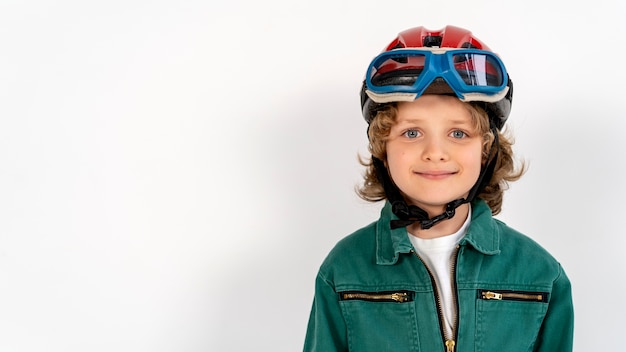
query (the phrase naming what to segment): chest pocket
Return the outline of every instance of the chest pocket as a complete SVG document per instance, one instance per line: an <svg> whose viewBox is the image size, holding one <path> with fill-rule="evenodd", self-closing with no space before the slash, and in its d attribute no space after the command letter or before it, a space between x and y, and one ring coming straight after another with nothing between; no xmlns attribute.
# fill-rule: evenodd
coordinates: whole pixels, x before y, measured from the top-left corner
<svg viewBox="0 0 626 352"><path fill-rule="evenodd" d="M418 341L417 326L415 316L414 292L401 290L397 291L374 292L352 291L339 292L339 297L341 308L346 321L348 332L349 347L351 352L376 351L417 351Z"/></svg>
<svg viewBox="0 0 626 352"><path fill-rule="evenodd" d="M485 346L492 348L499 345L501 351L531 351L536 339L543 320L547 311L549 293L545 292L515 291L505 290L478 290L476 304L476 352L488 352Z"/></svg>

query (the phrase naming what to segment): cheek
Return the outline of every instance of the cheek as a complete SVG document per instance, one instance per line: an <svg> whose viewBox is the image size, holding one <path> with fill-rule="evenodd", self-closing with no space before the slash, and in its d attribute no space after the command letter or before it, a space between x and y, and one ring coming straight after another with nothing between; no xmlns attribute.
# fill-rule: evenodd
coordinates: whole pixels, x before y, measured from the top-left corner
<svg viewBox="0 0 626 352"><path fill-rule="evenodd" d="M482 150L479 146L478 148L472 148L472 150L465 153L464 157L466 168L473 170L478 174L479 173L483 163Z"/></svg>
<svg viewBox="0 0 626 352"><path fill-rule="evenodd" d="M397 164L400 159L400 157L402 153L399 149L395 147L393 143L388 143L386 146L386 158L388 166L389 170L390 169L395 165Z"/></svg>
<svg viewBox="0 0 626 352"><path fill-rule="evenodd" d="M405 150L400 149L402 148L394 148L393 146L387 148L387 167L390 174L394 182L398 182L400 177L404 174L404 170L406 170L409 164L407 160L409 157L409 153Z"/></svg>
<svg viewBox="0 0 626 352"><path fill-rule="evenodd" d="M393 178L394 174L397 174L401 166L401 158L399 158L398 154L388 154L387 157L387 165L388 171L391 175Z"/></svg>

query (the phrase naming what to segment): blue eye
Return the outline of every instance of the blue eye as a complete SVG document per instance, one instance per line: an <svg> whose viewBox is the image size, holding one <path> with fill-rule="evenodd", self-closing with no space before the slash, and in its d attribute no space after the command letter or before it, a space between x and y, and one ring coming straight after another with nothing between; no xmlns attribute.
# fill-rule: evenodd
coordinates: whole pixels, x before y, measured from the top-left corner
<svg viewBox="0 0 626 352"><path fill-rule="evenodd" d="M466 133L460 130L456 130L451 133L451 136L454 138L460 139L466 137L467 135Z"/></svg>
<svg viewBox="0 0 626 352"><path fill-rule="evenodd" d="M419 136L419 132L416 130L408 130L404 132L404 136L406 136L408 138L417 138Z"/></svg>

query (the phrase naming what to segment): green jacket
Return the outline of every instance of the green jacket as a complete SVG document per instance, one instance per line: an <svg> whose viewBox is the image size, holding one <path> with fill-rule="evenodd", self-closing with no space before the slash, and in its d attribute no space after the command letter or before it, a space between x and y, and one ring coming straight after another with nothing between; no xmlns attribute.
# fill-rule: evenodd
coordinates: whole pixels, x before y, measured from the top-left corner
<svg viewBox="0 0 626 352"><path fill-rule="evenodd" d="M559 263L544 249L532 240L492 217L490 209L483 200L473 202L471 225L459 245L454 270L457 303L456 336L444 337L439 318L438 295L431 275L412 247L405 228L390 230L389 220L395 217L388 202L383 208L379 220L343 239L333 248L321 266L316 281L315 295L303 351L329 352L336 351L362 352L409 351L503 352L518 351L563 352L572 350L573 330L573 311L570 282Z"/></svg>

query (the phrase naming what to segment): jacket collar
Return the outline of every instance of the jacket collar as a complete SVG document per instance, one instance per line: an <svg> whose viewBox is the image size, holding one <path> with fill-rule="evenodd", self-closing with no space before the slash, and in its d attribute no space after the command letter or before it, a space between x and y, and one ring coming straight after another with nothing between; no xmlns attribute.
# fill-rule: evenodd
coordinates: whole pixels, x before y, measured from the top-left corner
<svg viewBox="0 0 626 352"><path fill-rule="evenodd" d="M376 262L380 265L392 265L397 262L400 254L412 252L413 248L410 242L406 228L390 229L389 222L399 218L392 212L390 203L387 201L381 211L381 215L376 225ZM500 241L500 234L495 219L493 219L489 206L481 199L476 199L472 204L472 218L468 231L460 243L460 245L469 245L478 251L486 255L495 255L500 253L499 245Z"/></svg>

